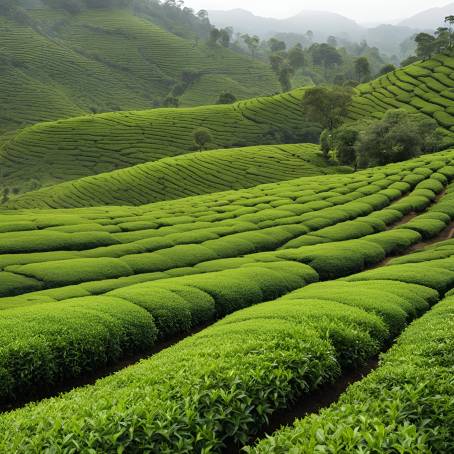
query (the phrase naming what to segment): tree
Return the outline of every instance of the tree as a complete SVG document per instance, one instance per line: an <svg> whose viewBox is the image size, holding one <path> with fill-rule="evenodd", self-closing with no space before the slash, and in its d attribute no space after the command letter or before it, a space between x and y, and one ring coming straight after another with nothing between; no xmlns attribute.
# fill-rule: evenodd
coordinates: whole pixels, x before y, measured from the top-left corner
<svg viewBox="0 0 454 454"><path fill-rule="evenodd" d="M171 107L175 108L179 107L179 99L173 96L168 96L163 100L162 105L164 107L170 108Z"/></svg>
<svg viewBox="0 0 454 454"><path fill-rule="evenodd" d="M428 119L421 115L413 115L402 109L388 110L382 119L373 122L360 132L356 148L358 154L363 165L384 165L393 162L398 162L412 158L424 152L437 150L441 143L437 133L437 124L434 120Z"/></svg>
<svg viewBox="0 0 454 454"><path fill-rule="evenodd" d="M256 52L260 44L260 39L258 36L254 35L255 36L250 36L249 34L246 34L242 35L242 38L249 50L253 57L255 57Z"/></svg>
<svg viewBox="0 0 454 454"><path fill-rule="evenodd" d="M328 160L329 156L329 152L331 151L331 141L332 135L330 130L326 129L324 130L323 130L320 136L320 148L323 154L324 158Z"/></svg>
<svg viewBox="0 0 454 454"><path fill-rule="evenodd" d="M289 91L290 91L292 87L291 83L291 79L294 73L294 71L292 67L286 62L284 62L284 63L280 69L279 76L278 74L278 79L284 92Z"/></svg>
<svg viewBox="0 0 454 454"><path fill-rule="evenodd" d="M206 148L208 144L212 142L212 137L210 131L206 128L201 127L196 129L193 132L193 139L199 150L200 151L201 151Z"/></svg>
<svg viewBox="0 0 454 454"><path fill-rule="evenodd" d="M454 25L454 15L450 15L446 17L445 18L445 22L448 26L449 34L449 48L452 48L454 44L454 35L453 31Z"/></svg>
<svg viewBox="0 0 454 454"><path fill-rule="evenodd" d="M288 55L288 62L291 68L295 71L302 67L304 65L305 59L304 52L301 44L297 43L293 48L289 50Z"/></svg>
<svg viewBox="0 0 454 454"><path fill-rule="evenodd" d="M207 10L203 9L199 11L198 12L196 15L199 19L200 20L204 22L208 21L208 14Z"/></svg>
<svg viewBox="0 0 454 454"><path fill-rule="evenodd" d="M306 90L302 103L303 111L307 120L321 125L322 127L331 131L343 123L348 113L348 109L352 101L353 92L350 88L344 87L326 87L318 86Z"/></svg>
<svg viewBox="0 0 454 454"><path fill-rule="evenodd" d="M236 102L237 98L231 93L227 92L226 93L222 93L219 97L218 102L217 100L216 104L231 104L235 102Z"/></svg>
<svg viewBox="0 0 454 454"><path fill-rule="evenodd" d="M364 81L366 78L370 77L370 73L371 71L369 62L367 58L368 57L363 56L356 59L354 64L356 76L357 76L357 80L360 82Z"/></svg>
<svg viewBox="0 0 454 454"><path fill-rule="evenodd" d="M423 59L429 59L432 55L436 49L436 39L433 35L426 33L420 33L415 36L415 41L417 45L416 54L419 57Z"/></svg>
<svg viewBox="0 0 454 454"><path fill-rule="evenodd" d="M333 137L333 145L338 162L343 165L353 166L356 170L357 166L356 145L359 135L359 131L353 127L347 125L343 125L334 132Z"/></svg>
<svg viewBox="0 0 454 454"><path fill-rule="evenodd" d="M210 32L209 43L212 46L216 45L218 41L221 37L221 31L215 27L213 27Z"/></svg>
<svg viewBox="0 0 454 454"><path fill-rule="evenodd" d="M222 45L223 46L227 48L230 46L231 35L230 34L229 29L225 28L220 30L220 41Z"/></svg>
<svg viewBox="0 0 454 454"><path fill-rule="evenodd" d="M382 76L389 73L394 71L397 68L392 64L386 64L381 68L377 74L377 76Z"/></svg>
<svg viewBox="0 0 454 454"><path fill-rule="evenodd" d="M328 71L337 65L339 65L343 62L342 57L338 51L334 48L327 44L324 43L320 44L313 44L309 50L312 56L312 59L315 65L321 66L324 68L325 78L327 78Z"/></svg>
<svg viewBox="0 0 454 454"><path fill-rule="evenodd" d="M276 52L285 51L286 49L286 43L273 37L268 41L268 45L271 51L271 52L275 53Z"/></svg>

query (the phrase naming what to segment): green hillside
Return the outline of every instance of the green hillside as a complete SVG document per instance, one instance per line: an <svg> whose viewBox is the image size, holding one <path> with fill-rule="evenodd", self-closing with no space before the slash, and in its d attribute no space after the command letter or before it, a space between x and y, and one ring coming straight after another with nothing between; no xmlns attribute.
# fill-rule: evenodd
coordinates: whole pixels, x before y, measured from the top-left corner
<svg viewBox="0 0 454 454"><path fill-rule="evenodd" d="M182 86L182 72L190 73L193 79L182 88L181 101L185 106L214 103L222 92L232 91L239 99L277 92L279 85L270 68L265 64L220 46L207 46L205 39L196 38L196 31L192 31L193 37L181 37L161 27L159 16L151 16L132 9L107 9L87 10L77 14L70 14L62 10L45 8L28 10L26 17L8 17L0 12L0 106L0 132L17 129L29 124L97 112L151 108L157 102L171 93L176 86ZM180 25L177 19L173 24L175 29Z"/></svg>
<svg viewBox="0 0 454 454"><path fill-rule="evenodd" d="M209 127L213 138L212 148L221 148L254 145L276 141L272 132L279 128L298 130L305 128L300 103L301 93L297 91L288 94L262 98L256 98L231 105L204 106L195 108L161 109L101 114L35 125L25 129L17 134L0 149L0 164L3 186L22 186L31 180L38 180L40 185L48 185L85 176L96 174L190 152L194 149L193 132L196 127ZM301 142L309 141L301 137Z"/></svg>
<svg viewBox="0 0 454 454"><path fill-rule="evenodd" d="M315 140L314 127L303 122L301 103L304 90L298 89L286 94L243 101L232 105L198 107L191 109L166 109L111 113L73 118L66 120L39 124L22 130L0 148L0 167L2 174L2 187L17 187L22 191L29 189L29 180L37 180L35 186L44 186L100 173L189 152L193 150L192 131L200 126L210 129L213 136L213 148L221 148L286 142L290 136L297 137L299 142ZM369 84L359 86L350 111L350 119L378 117L388 109L399 107L429 115L436 119L446 137L446 145L454 143L454 115L451 108L453 91L449 84L452 79L454 61L453 57L439 56L434 59L397 70Z"/></svg>
<svg viewBox="0 0 454 454"><path fill-rule="evenodd" d="M108 205L137 205L232 189L246 188L269 182L293 179L298 177L328 174L346 170L333 166L328 166L317 145L316 144L261 146L189 153L181 156L168 158L112 172L70 181L37 191L29 192L9 203L8 208L61 208Z"/></svg>
<svg viewBox="0 0 454 454"><path fill-rule="evenodd" d="M74 449L99 452L152 450L158 452L223 452L226 446L242 447L266 426L269 416L288 407L298 398L310 398L321 383L327 386L378 355L413 320L420 317L454 287L454 265L451 245L413 260L397 260L387 266L385 259L449 236L454 224L454 149L399 163L349 174L312 177L134 207L97 207L60 210L21 210L0 212L0 367L1 373L0 402L6 404L38 394L118 363L132 355L145 354L157 345L221 318L214 326L95 384L0 415L0 452L21 452ZM430 417L419 408L425 402L411 401L410 386L392 386L416 407L413 433L404 426L396 428L398 435L414 434L429 452L434 436L438 445L449 443L450 434L440 429L439 409L451 408L440 400L448 391L432 393ZM367 422L362 427L366 440L375 440L375 406L353 413ZM397 399L390 410L394 418L405 418L409 408ZM451 378L447 373L433 385L442 386ZM441 353L435 356L444 364L450 357ZM232 426L230 414L239 415Z"/></svg>

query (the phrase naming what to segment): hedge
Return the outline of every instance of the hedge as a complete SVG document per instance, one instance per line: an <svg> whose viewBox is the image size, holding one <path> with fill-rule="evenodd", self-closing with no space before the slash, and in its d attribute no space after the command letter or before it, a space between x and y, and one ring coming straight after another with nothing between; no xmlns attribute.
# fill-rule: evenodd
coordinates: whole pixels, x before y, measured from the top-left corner
<svg viewBox="0 0 454 454"><path fill-rule="evenodd" d="M59 303L50 303L29 307L2 311L0 319L0 377L0 401L5 402L34 395L70 379L88 374L106 365L111 364L130 354L136 354L148 350L154 343L157 331L152 319L144 310L130 303L118 299L105 297L89 297L63 301Z"/></svg>
<svg viewBox="0 0 454 454"><path fill-rule="evenodd" d="M296 299L288 297L238 312L211 327L135 366L124 370L91 386L0 417L0 449L12 452L58 447L61 451L76 445L78 450L110 451L119 449L132 451L149 450L158 452L220 452L227 444L242 445L258 432L276 410L285 408L295 399L336 378L347 368L365 361L377 353L384 341L388 340L386 321L371 313L336 302L310 299ZM377 306L389 304L397 309L403 308L402 298L396 296L391 303L388 291L376 301ZM353 282L350 292L367 303L371 292L357 289ZM56 417L64 422L57 426L54 421Z"/></svg>
<svg viewBox="0 0 454 454"><path fill-rule="evenodd" d="M363 380L353 385L341 396L340 400L318 414L313 414L295 422L293 426L279 430L253 448L246 449L247 453L322 452L389 452L434 452L445 453L454 451L454 424L452 408L452 397L454 393L454 384L452 380L452 355L446 354L454 348L452 334L454 327L454 298L444 300L406 330L392 349L382 357L379 368Z"/></svg>

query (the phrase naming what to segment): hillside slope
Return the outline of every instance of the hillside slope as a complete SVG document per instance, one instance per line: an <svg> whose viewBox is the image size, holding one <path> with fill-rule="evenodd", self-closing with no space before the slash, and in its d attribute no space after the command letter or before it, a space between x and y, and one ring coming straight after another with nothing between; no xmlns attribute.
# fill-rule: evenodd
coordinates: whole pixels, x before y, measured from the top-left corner
<svg viewBox="0 0 454 454"><path fill-rule="evenodd" d="M2 172L2 182L0 186L24 188L29 180L37 180L40 186L48 185L189 152L193 149L192 135L193 129L202 126L211 130L214 148L223 148L263 144L281 143L289 141L289 134L297 135L300 142L309 142L314 135L313 126L304 123L301 102L304 90L298 89L286 94L247 100L232 105L199 107L190 109L164 109L135 112L122 112L80 117L66 120L40 124L24 129L0 148L0 168ZM454 57L438 56L431 60L415 64L386 75L368 84L359 86L349 115L349 119L380 117L387 109L402 108L432 116L440 125L440 129L446 136L446 146L454 142Z"/></svg>
<svg viewBox="0 0 454 454"><path fill-rule="evenodd" d="M0 133L33 123L96 112L150 108L169 94L178 85L183 92L182 101L185 105L213 104L222 92L231 91L239 98L251 97L276 92L280 86L270 68L265 64L220 46L210 47L201 38L182 38L154 24L152 18L139 16L130 10L113 10L109 9L91 10L72 15L60 10L40 9L27 12L30 19L21 23L0 14L0 103L3 107L0 114ZM194 87L190 83L181 89L183 71L192 73Z"/></svg>
<svg viewBox="0 0 454 454"><path fill-rule="evenodd" d="M197 152L161 160L67 182L37 191L29 192L9 203L9 208L61 208L108 205L136 205L214 192L251 187L261 184L307 176L330 174L344 169L327 165L320 152L317 144L258 146L245 148Z"/></svg>

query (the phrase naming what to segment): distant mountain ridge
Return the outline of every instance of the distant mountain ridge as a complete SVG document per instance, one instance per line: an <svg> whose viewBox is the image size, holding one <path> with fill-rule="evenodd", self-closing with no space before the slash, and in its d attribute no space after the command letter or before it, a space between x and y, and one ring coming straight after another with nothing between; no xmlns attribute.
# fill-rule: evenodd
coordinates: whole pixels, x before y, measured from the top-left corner
<svg viewBox="0 0 454 454"><path fill-rule="evenodd" d="M366 39L370 45L377 47L383 52L390 54L398 54L400 44L419 31L431 31L442 25L444 17L450 14L454 14L454 2L440 8L432 8L417 14L396 24L383 24L372 27L366 27L349 18L336 13L321 11L304 10L297 15L284 19L277 19L257 16L250 12L243 9L235 9L228 11L209 11L210 21L215 25L221 27L233 26L236 32L255 34L265 39L279 33L292 33L305 34L309 29L313 32L315 41L325 41L330 35L355 41Z"/></svg>
<svg viewBox="0 0 454 454"><path fill-rule="evenodd" d="M398 25L403 26L420 29L435 29L438 27L443 25L443 18L449 15L454 15L454 2L442 7L435 7L422 12L418 13L411 17L400 22Z"/></svg>

